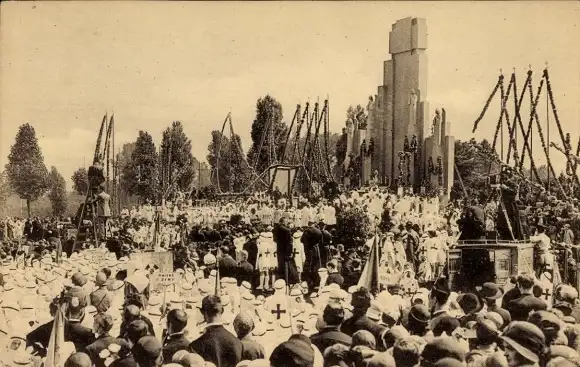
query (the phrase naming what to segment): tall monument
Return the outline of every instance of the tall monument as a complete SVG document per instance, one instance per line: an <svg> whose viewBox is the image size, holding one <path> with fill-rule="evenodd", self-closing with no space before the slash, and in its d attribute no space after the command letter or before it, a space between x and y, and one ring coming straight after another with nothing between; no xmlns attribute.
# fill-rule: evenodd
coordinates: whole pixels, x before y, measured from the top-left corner
<svg viewBox="0 0 580 367"><path fill-rule="evenodd" d="M377 173L379 182L386 185L413 188L418 192L422 187L436 189L449 193L453 180L453 148L454 140L449 133L449 122L445 120L445 115L436 114L437 128L431 125L429 115L429 103L427 97L427 28L425 19L408 17L397 21L392 27L389 37L389 51L392 59L384 62L383 69L383 83L378 88L378 94L370 97L367 107L368 118L364 126L353 124L354 130L348 130L349 151L356 157L360 157L362 165L360 172L362 185L368 182L373 172ZM433 167L429 167L429 159L433 160ZM366 152L367 158L361 152Z"/></svg>

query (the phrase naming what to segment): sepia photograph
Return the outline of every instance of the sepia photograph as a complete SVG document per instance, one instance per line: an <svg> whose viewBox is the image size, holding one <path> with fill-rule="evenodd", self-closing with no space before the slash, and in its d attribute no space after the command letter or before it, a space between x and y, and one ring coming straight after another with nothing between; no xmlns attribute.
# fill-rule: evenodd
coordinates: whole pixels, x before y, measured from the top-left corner
<svg viewBox="0 0 580 367"><path fill-rule="evenodd" d="M580 367L580 1L61 1L0 1L0 366L75 367Z"/></svg>

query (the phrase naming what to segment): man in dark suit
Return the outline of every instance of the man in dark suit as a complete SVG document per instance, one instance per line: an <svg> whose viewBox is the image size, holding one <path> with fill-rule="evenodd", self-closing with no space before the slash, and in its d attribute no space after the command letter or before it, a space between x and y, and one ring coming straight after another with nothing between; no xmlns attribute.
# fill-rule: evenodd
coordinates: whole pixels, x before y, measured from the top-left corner
<svg viewBox="0 0 580 367"><path fill-rule="evenodd" d="M219 297L213 296L206 296L202 301L201 311L207 324L204 333L197 339L190 344L189 349L193 352L199 354L205 361L213 363L218 367L235 367L242 359L242 353L243 349L241 341L235 336L224 328L221 322L221 318L223 314L223 306Z"/></svg>
<svg viewBox="0 0 580 367"><path fill-rule="evenodd" d="M242 359L245 360L252 361L258 359L265 359L265 351L263 346L251 338L251 333L254 329L254 322L251 314L244 311L241 311L236 317L233 322L234 331L235 331L238 338L242 343Z"/></svg>
<svg viewBox="0 0 580 367"><path fill-rule="evenodd" d="M386 329L370 319L366 315L371 303L371 294L366 288L362 287L353 293L351 303L353 308L352 312L353 316L345 321L341 326L340 331L352 337L353 334L359 330L366 330L370 332L375 336L376 340L381 340L383 333Z"/></svg>
<svg viewBox="0 0 580 367"><path fill-rule="evenodd" d="M517 298L509 302L506 309L509 311L513 321L526 321L531 311L547 310L547 305L545 301L535 297L533 294L533 289L535 281L534 277L531 274L525 273L517 276L517 285L521 295Z"/></svg>
<svg viewBox="0 0 580 367"><path fill-rule="evenodd" d="M237 262L229 253L230 249L226 246L222 246L221 249L222 256L219 260L218 266L219 268L220 277L225 278L225 277L232 278L236 277L236 271L238 266Z"/></svg>
<svg viewBox="0 0 580 367"><path fill-rule="evenodd" d="M120 334L119 338L125 338L128 327L133 321L140 320L144 321L147 325L148 330L148 334L155 336L153 325L151 321L145 316L141 315L141 311L138 306L134 305L126 305L123 315L123 320L120 326Z"/></svg>
<svg viewBox="0 0 580 367"><path fill-rule="evenodd" d="M79 306L79 299L74 298L70 301L67 313L67 318L65 323L64 334L65 341L69 341L73 343L77 351L83 351L90 345L95 342L95 338L93 330L82 325L82 322L85 316L84 307Z"/></svg>
<svg viewBox="0 0 580 367"><path fill-rule="evenodd" d="M320 331L310 337L312 344L316 346L320 351L324 351L327 348L336 344L340 344L345 346L350 347L352 340L350 336L344 333L339 330L341 324L344 320L344 311L343 306L339 303L330 303L325 308L323 314L324 327L320 328Z"/></svg>
<svg viewBox="0 0 580 367"><path fill-rule="evenodd" d="M189 346L190 342L184 335L184 330L187 325L187 315L183 310L177 309L172 309L167 316L167 334L164 339L163 348L163 359L165 363L170 363L174 354L180 350L185 350Z"/></svg>
<svg viewBox="0 0 580 367"><path fill-rule="evenodd" d="M299 282L298 273L293 254L293 236L291 231L287 224L287 218L283 217L275 226L273 230L273 238L277 246L277 270L276 279L284 279L289 286Z"/></svg>
<svg viewBox="0 0 580 367"><path fill-rule="evenodd" d="M237 271L237 275L238 285L241 285L245 281L251 284L254 276L254 266L247 261L248 257L248 252L243 249L240 253L241 260L238 266Z"/></svg>
<svg viewBox="0 0 580 367"><path fill-rule="evenodd" d="M91 359L95 367L105 367L105 360L99 356L100 352L106 349L114 342L115 338L110 335L109 333L114 324L112 317L107 314L99 314L95 316L94 322L93 331L98 335L94 343L90 344L85 350Z"/></svg>

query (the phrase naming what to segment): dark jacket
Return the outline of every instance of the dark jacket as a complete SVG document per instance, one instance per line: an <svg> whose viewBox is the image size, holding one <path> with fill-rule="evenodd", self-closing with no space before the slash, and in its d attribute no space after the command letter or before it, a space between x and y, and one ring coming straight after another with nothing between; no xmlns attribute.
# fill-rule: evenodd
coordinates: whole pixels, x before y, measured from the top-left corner
<svg viewBox="0 0 580 367"><path fill-rule="evenodd" d="M85 351L89 356L96 367L105 367L104 360L98 355L102 350L107 349L109 345L115 341L115 338L107 334L105 334L98 337L95 342L86 347Z"/></svg>
<svg viewBox="0 0 580 367"><path fill-rule="evenodd" d="M507 308L512 318L512 321L527 321L530 311L546 310L547 306L546 302L529 294L524 294L518 298L510 301Z"/></svg>
<svg viewBox="0 0 580 367"><path fill-rule="evenodd" d="M92 330L84 326L79 322L75 321L66 321L64 331L64 336L65 340L74 343L76 351L83 351L96 340L94 334Z"/></svg>
<svg viewBox="0 0 580 367"><path fill-rule="evenodd" d="M236 276L236 272L238 265L235 259L233 259L230 255L226 255L220 259L219 262L219 269L220 277L225 278L223 277L233 278Z"/></svg>
<svg viewBox="0 0 580 367"><path fill-rule="evenodd" d="M253 340L248 336L244 337L246 338L241 339L242 345L242 360L247 360L252 361L258 359L265 359L265 351L263 346L257 342Z"/></svg>
<svg viewBox="0 0 580 367"><path fill-rule="evenodd" d="M135 361L134 356L131 354L127 356L126 357L115 360L109 367L139 367L138 363Z"/></svg>
<svg viewBox="0 0 580 367"><path fill-rule="evenodd" d="M288 285L295 284L299 282L297 268L294 260L293 247L293 236L291 231L288 227L278 224L273 228L273 238L277 246L276 250L277 264L277 278L287 280Z"/></svg>
<svg viewBox="0 0 580 367"><path fill-rule="evenodd" d="M242 342L236 338L233 334L228 331L221 325L212 325L207 327L204 333L197 339L191 343L189 349L193 352L199 354L205 361L213 363L218 367L235 367L242 359Z"/></svg>
<svg viewBox="0 0 580 367"><path fill-rule="evenodd" d="M257 243L255 239L251 239L250 241L246 242L243 246L243 250L247 251L248 253L248 257L247 261L253 266L255 267L257 261L258 253L258 248Z"/></svg>
<svg viewBox="0 0 580 367"><path fill-rule="evenodd" d="M359 330L366 330L372 333L376 337L377 342L381 340L383 332L387 329L379 325L375 322L371 320L365 315L360 316L354 315L345 321L340 327L340 331L352 337L353 334Z"/></svg>
<svg viewBox="0 0 580 367"><path fill-rule="evenodd" d="M143 315L140 315L140 319L144 321L147 324L148 328L149 335L154 336L155 336L154 328L152 323L149 318ZM120 329L120 333L119 338L125 338L126 330L130 322L123 321L121 324Z"/></svg>
<svg viewBox="0 0 580 367"><path fill-rule="evenodd" d="M185 337L183 333L174 334L166 338L165 342L163 346L163 359L165 363L170 363L174 354L178 351L182 350L186 350L190 344L190 341Z"/></svg>
<svg viewBox="0 0 580 367"><path fill-rule="evenodd" d="M327 348L336 344L341 344L350 347L352 340L350 336L340 331L338 327L328 327L323 329L318 333L314 334L310 337L312 344L316 346L323 355L326 348Z"/></svg>
<svg viewBox="0 0 580 367"><path fill-rule="evenodd" d="M237 275L238 285L241 285L242 282L246 281L252 284L252 282L254 274L254 267L247 261L242 261L238 266L237 271Z"/></svg>

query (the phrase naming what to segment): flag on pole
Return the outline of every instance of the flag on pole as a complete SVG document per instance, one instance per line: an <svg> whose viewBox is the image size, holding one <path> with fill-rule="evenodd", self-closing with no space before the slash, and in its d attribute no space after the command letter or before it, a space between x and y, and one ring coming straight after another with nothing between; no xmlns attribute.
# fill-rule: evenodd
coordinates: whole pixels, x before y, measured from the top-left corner
<svg viewBox="0 0 580 367"><path fill-rule="evenodd" d="M56 313L50 338L46 360L44 364L45 366L49 366L60 367L64 365L64 361L61 354L61 349L64 344L64 314L63 307L64 307L61 303L58 308Z"/></svg>
<svg viewBox="0 0 580 367"><path fill-rule="evenodd" d="M371 249L369 258L363 270L360 278L358 284L359 287L364 287L373 293L378 293L380 290L379 267L379 263L380 261L379 256L378 235L375 234L373 243Z"/></svg>
<svg viewBox="0 0 580 367"><path fill-rule="evenodd" d="M220 297L221 295L221 291L220 276L219 269L219 264L217 264L218 266L216 266L216 273L215 292L215 296Z"/></svg>

